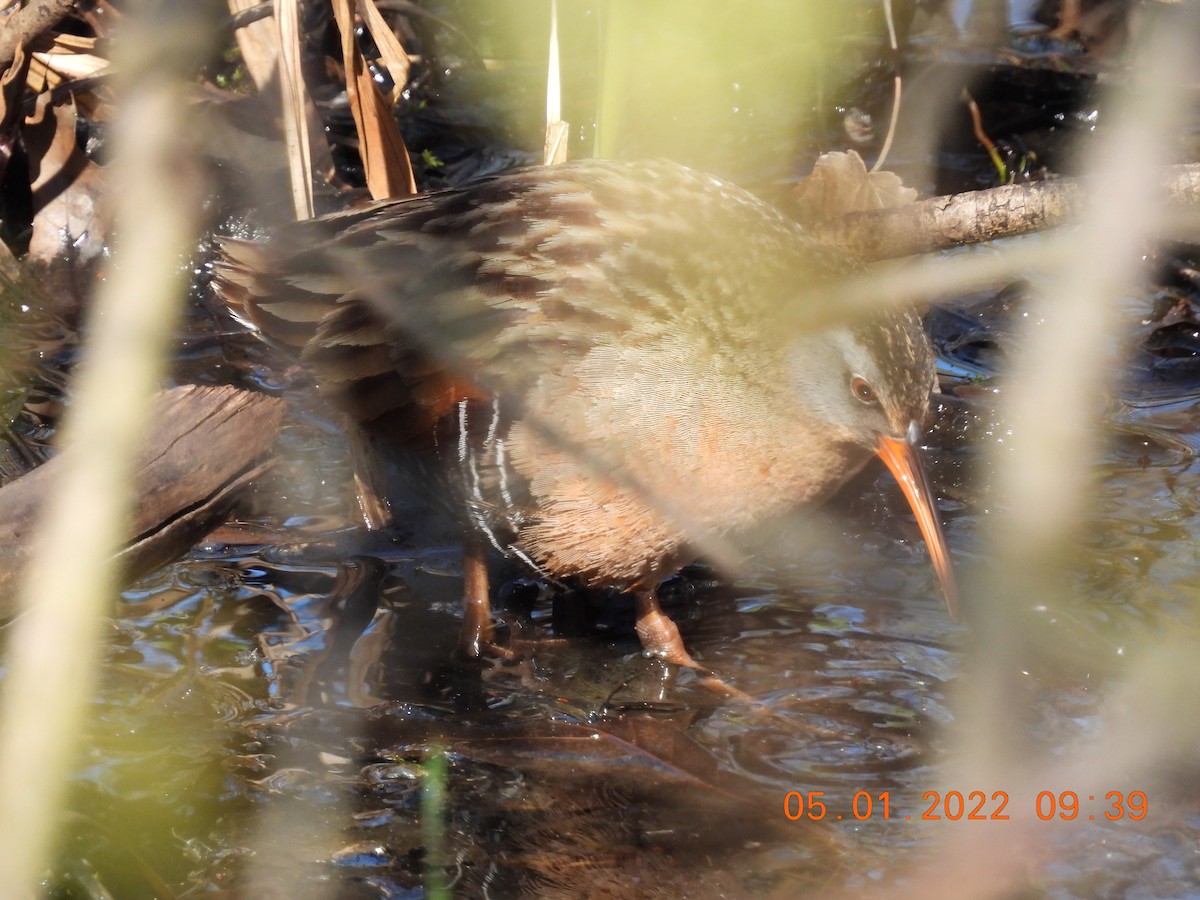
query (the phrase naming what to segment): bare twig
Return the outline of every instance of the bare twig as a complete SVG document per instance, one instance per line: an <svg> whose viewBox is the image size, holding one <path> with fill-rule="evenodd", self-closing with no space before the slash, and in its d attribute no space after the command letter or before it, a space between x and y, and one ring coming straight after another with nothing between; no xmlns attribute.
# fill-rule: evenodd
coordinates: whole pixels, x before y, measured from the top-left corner
<svg viewBox="0 0 1200 900"><path fill-rule="evenodd" d="M896 258L1024 234L1064 224L1076 217L1089 190L1102 190L1103 184L1065 178L1058 180L1000 187L928 199L892 209L852 214L814 226L813 231L825 241L870 260ZM1200 164L1169 167L1163 180L1164 188L1173 204L1200 204Z"/></svg>
<svg viewBox="0 0 1200 900"><path fill-rule="evenodd" d="M995 144L987 134L983 124L982 113L977 103L968 90L964 88L961 95L971 117L973 132L977 140L987 153L998 173L1001 182L1007 182L1009 175L1008 169L1001 156Z"/></svg>

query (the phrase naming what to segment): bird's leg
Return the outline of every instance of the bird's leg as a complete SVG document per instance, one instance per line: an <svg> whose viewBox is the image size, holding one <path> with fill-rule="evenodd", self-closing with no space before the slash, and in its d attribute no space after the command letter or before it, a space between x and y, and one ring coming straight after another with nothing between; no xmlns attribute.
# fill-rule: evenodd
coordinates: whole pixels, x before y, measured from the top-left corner
<svg viewBox="0 0 1200 900"><path fill-rule="evenodd" d="M493 632L490 610L489 583L486 544L480 535L471 532L466 539L463 558L464 584L464 618L459 644L460 652L469 657L479 657L482 651L494 649Z"/></svg>
<svg viewBox="0 0 1200 900"><path fill-rule="evenodd" d="M348 436L353 482L360 511L368 530L373 532L381 530L391 525L393 519L391 507L387 499L387 480L383 470L379 453L372 440L359 428L350 426L345 429Z"/></svg>
<svg viewBox="0 0 1200 900"><path fill-rule="evenodd" d="M636 632L645 651L651 655L677 665L705 672L709 671L694 660L686 650L676 625L662 610L657 599L656 588L634 591L636 606Z"/></svg>
<svg viewBox="0 0 1200 900"><path fill-rule="evenodd" d="M1063 0L1059 12L1057 26L1049 32L1049 37L1059 39L1068 37L1078 30L1081 17L1081 5L1080 0Z"/></svg>

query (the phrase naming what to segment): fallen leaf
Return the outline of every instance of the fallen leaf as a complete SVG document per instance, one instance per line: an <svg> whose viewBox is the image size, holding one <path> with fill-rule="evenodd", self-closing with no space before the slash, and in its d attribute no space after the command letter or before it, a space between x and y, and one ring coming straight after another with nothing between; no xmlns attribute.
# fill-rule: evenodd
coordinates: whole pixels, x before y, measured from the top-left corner
<svg viewBox="0 0 1200 900"><path fill-rule="evenodd" d="M852 213L891 208L912 202L917 196L916 190L905 186L898 176L890 172L868 172L862 158L854 151L823 153L817 160L811 174L798 183L793 197L798 217L801 221L812 222Z"/></svg>
<svg viewBox="0 0 1200 900"><path fill-rule="evenodd" d="M34 209L33 228L26 262L39 269L38 280L54 304L53 312L72 322L89 295L96 264L102 257L109 231L108 216L101 205L104 178L103 171L86 157L76 140L76 111L73 102L51 106L49 93L38 98L34 114L27 118L22 134L27 153Z"/></svg>

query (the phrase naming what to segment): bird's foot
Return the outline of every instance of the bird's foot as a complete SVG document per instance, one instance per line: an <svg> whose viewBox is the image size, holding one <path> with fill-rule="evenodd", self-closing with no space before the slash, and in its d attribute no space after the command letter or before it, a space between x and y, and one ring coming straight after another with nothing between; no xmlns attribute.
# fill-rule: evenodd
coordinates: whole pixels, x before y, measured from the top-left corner
<svg viewBox="0 0 1200 900"><path fill-rule="evenodd" d="M708 671L693 659L686 649L676 625L665 613L658 609L653 609L642 613L637 619L636 631L646 654L673 664L701 671Z"/></svg>
<svg viewBox="0 0 1200 900"><path fill-rule="evenodd" d="M694 670L702 686L719 694L758 706L759 701L733 686L712 670L698 663L686 650L676 624L654 604L652 609L642 609L636 624L636 630L646 655L661 659L669 663Z"/></svg>
<svg viewBox="0 0 1200 900"><path fill-rule="evenodd" d="M494 641L474 642L469 643L460 640L458 651L461 657L468 659L494 660L506 664L517 662L524 658L526 654L520 651Z"/></svg>
<svg viewBox="0 0 1200 900"><path fill-rule="evenodd" d="M482 596L469 594L464 599L462 628L460 633L459 646L460 652L469 657L479 657L484 647L494 643L494 629L491 621L490 608L486 594Z"/></svg>
<svg viewBox="0 0 1200 900"><path fill-rule="evenodd" d="M463 657L469 659L492 659L507 663L520 659L524 655L517 650L499 643L496 638L494 625L491 616L490 605L485 598L480 602L469 597L464 600L464 616L458 644L458 653Z"/></svg>

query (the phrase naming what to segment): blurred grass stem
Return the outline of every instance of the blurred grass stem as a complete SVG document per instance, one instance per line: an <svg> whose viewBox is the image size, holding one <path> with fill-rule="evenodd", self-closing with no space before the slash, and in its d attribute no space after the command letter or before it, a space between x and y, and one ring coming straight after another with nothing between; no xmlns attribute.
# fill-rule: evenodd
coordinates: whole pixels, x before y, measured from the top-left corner
<svg viewBox="0 0 1200 900"><path fill-rule="evenodd" d="M1012 624L1007 612L1050 606L1073 557L1074 538L1087 513L1100 432L1095 426L1114 373L1120 371L1116 351L1121 304L1145 278L1144 249L1155 241L1168 214L1166 193L1158 177L1187 101L1185 87L1197 74L1192 42L1198 34L1196 9L1188 5L1160 8L1148 22L1139 62L1126 88L1115 94L1111 130L1082 164L1104 188L1090 195L1082 222L1073 234L1077 244L1057 273L1038 279L1035 300L1043 323L1026 327L1018 340L1007 407L1013 430L1011 449L997 451L1008 459L998 464L997 509L989 537L997 555L996 569L1006 577L982 582L979 606L985 615L998 614L997 627ZM997 634L988 634L987 648L1003 645Z"/></svg>
<svg viewBox="0 0 1200 900"><path fill-rule="evenodd" d="M431 900L447 900L451 896L444 871L448 862L446 848L448 770L446 753L441 747L433 746L425 759L420 811L422 833L425 846L424 865L424 885L427 897Z"/></svg>
<svg viewBox="0 0 1200 900"><path fill-rule="evenodd" d="M948 833L941 860L910 885L909 897L1007 895L1039 866L1047 847L1047 824L1035 820L1030 802L1039 790L1103 793L1118 786L1152 792L1154 773L1196 739L1195 701L1176 702L1194 693L1195 655L1176 640L1164 643L1134 662L1107 713L1086 736L1049 759L1030 744L1028 727L1031 665L1052 670L1063 651L1047 635L1062 637L1062 628L1051 628L1064 591L1079 584L1072 576L1077 535L1087 519L1102 430L1096 427L1113 376L1121 370L1117 353L1121 304L1145 278L1145 248L1153 244L1169 211L1160 175L1197 72L1194 47L1200 24L1197 6L1158 6L1148 18L1129 82L1112 96L1110 131L1080 163L1104 188L1090 195L1081 223L1071 236L1077 245L1058 270L1039 278L1028 324L1017 337L1006 419L1013 425L1010 444L995 449L995 511L982 543L995 553L987 573L977 572L966 592L974 611L970 665L957 690L956 758L946 785L1007 791L1014 802L1004 828Z"/></svg>
<svg viewBox="0 0 1200 900"><path fill-rule="evenodd" d="M90 313L90 337L60 432L63 450L62 478L48 502L24 580L21 615L10 629L0 737L0 818L5 831L0 846L0 881L6 897L34 897L53 852L56 827L79 753L84 716L94 686L104 621L116 595L118 574L113 555L125 538L133 459L146 431L152 400L161 378L186 279L181 262L190 249L200 206L182 137L186 132L181 82L169 74L195 63L198 28L177 6L154 17L160 4L145 2L133 6L114 51L114 68L122 73L123 100L115 133L112 196L119 198L117 262L99 288Z"/></svg>

